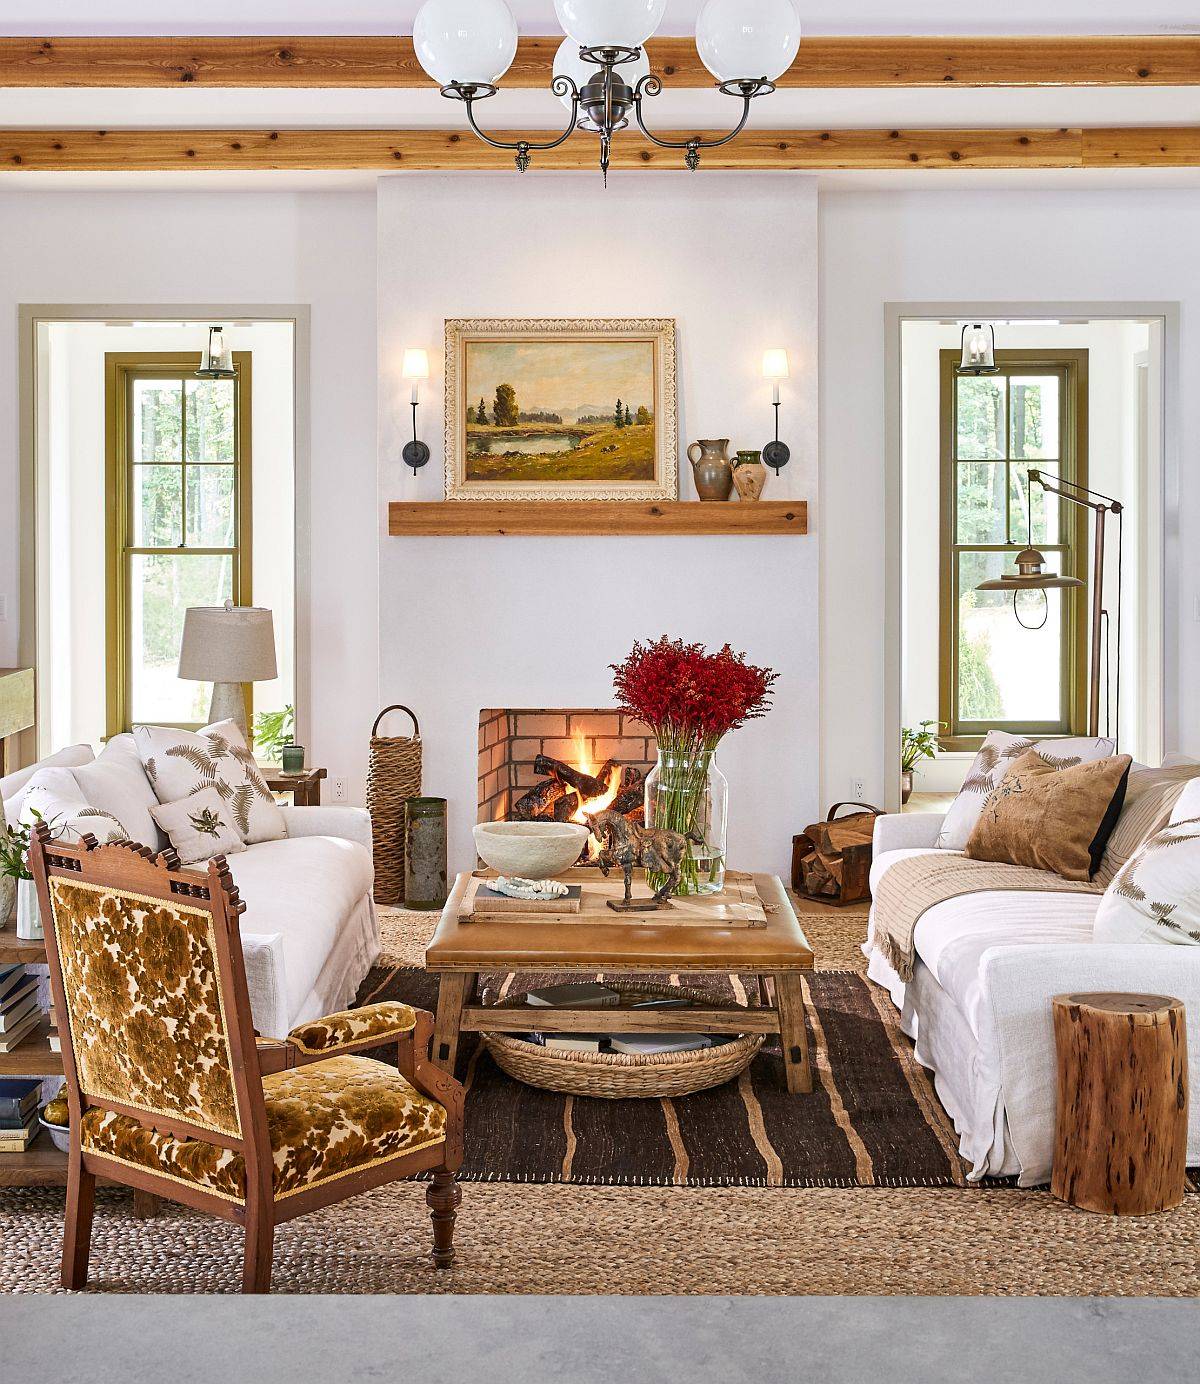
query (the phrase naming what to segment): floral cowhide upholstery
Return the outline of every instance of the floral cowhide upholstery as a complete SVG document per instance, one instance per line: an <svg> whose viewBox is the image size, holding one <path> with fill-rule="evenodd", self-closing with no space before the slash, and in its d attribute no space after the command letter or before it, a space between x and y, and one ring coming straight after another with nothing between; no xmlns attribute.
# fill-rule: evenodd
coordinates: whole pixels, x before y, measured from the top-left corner
<svg viewBox="0 0 1200 1384"><path fill-rule="evenodd" d="M383 1042L412 1031L416 1024L416 1014L408 1005L395 1001L385 1001L354 1010L335 1013L297 1027L289 1033L288 1040L307 1054L331 1053L340 1048L358 1045L373 1039Z"/></svg>
<svg viewBox="0 0 1200 1384"><path fill-rule="evenodd" d="M56 877L49 884L53 923L63 975L74 1057L82 1094L182 1120L228 1136L241 1135L226 1026L221 1004L212 916L207 911Z"/></svg>
<svg viewBox="0 0 1200 1384"><path fill-rule="evenodd" d="M367 1058L340 1056L263 1077L263 1085L273 1160L274 1197L280 1200L322 1182L344 1176L445 1140L445 1108L417 1091L393 1068ZM94 1109L85 1113L81 1130L83 1145L90 1151L154 1170L237 1202L245 1201L245 1162L242 1154L196 1140L182 1140L147 1129L128 1117Z"/></svg>

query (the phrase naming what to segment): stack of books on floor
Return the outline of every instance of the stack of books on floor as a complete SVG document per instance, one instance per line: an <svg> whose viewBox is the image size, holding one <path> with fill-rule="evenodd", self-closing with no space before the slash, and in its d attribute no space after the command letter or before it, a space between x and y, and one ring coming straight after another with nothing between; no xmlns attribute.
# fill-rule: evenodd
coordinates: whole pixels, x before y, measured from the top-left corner
<svg viewBox="0 0 1200 1384"><path fill-rule="evenodd" d="M39 977L30 973L26 966L19 964L0 968L0 1054L11 1052L36 1031L41 1018L37 997Z"/></svg>
<svg viewBox="0 0 1200 1384"><path fill-rule="evenodd" d="M25 1152L38 1134L38 1109L41 1078L0 1078L0 1154Z"/></svg>
<svg viewBox="0 0 1200 1384"><path fill-rule="evenodd" d="M576 1033L544 1033L534 1031L524 1036L531 1042L547 1048L565 1051L604 1053L620 1053L632 1056L644 1056L695 1051L729 1042L731 1037L684 1032ZM554 985L531 991L526 996L526 1002L530 1007L553 1008L612 1008L621 1005L620 993L597 982L579 982ZM632 1020L638 1011L686 1008L691 1006L690 999L653 996L633 1002L628 1006Z"/></svg>

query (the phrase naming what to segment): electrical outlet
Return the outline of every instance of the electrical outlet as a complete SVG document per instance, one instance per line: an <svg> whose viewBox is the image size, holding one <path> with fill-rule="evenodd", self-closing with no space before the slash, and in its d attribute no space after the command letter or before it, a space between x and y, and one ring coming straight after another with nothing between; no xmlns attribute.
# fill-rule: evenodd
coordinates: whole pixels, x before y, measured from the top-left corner
<svg viewBox="0 0 1200 1384"><path fill-rule="evenodd" d="M852 797L854 801L861 802L865 800L865 780L860 777L855 777L852 781Z"/></svg>
<svg viewBox="0 0 1200 1384"><path fill-rule="evenodd" d="M331 787L333 800L337 802L345 802L347 797L347 786L345 778L336 778L332 780Z"/></svg>

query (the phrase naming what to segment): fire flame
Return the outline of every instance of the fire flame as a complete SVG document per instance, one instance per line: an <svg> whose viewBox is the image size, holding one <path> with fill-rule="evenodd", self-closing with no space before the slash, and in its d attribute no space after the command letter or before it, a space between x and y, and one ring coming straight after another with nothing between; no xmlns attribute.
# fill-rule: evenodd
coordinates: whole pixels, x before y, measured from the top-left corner
<svg viewBox="0 0 1200 1384"><path fill-rule="evenodd" d="M586 825L585 814L596 814L610 807L617 796L621 780L621 770L615 765L609 773L605 794L582 803L572 820L576 823ZM575 769L592 777L598 777L596 766L588 749L587 740L581 732L576 732L574 737L575 743ZM588 857L593 859L599 854L601 847L596 835L590 834L588 844Z"/></svg>

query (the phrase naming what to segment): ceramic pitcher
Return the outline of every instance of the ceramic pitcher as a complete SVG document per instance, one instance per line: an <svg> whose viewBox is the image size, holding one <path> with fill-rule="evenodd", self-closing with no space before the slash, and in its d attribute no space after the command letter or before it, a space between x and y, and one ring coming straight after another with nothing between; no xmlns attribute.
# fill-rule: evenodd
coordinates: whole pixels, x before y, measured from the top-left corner
<svg viewBox="0 0 1200 1384"><path fill-rule="evenodd" d="M725 501L729 499L733 484L732 470L728 456L729 439L711 439L694 442L687 449L688 458L692 465L698 497L703 501Z"/></svg>
<svg viewBox="0 0 1200 1384"><path fill-rule="evenodd" d="M754 450L739 450L733 465L733 480L742 501L756 501L760 499L767 479L767 473L761 459L761 452Z"/></svg>

